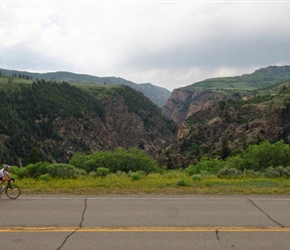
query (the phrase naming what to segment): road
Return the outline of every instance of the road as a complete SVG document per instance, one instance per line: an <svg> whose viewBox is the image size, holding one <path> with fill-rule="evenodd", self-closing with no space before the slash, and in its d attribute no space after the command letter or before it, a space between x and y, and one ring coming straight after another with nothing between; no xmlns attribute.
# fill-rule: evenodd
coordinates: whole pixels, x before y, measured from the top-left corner
<svg viewBox="0 0 290 250"><path fill-rule="evenodd" d="M289 249L290 241L290 197L244 196L182 196L160 195L125 196L38 196L26 196L22 195L16 200L10 200L4 195L0 201L0 215L1 219L0 230L1 249L28 249L57 250L80 249L121 250L136 249L140 250L201 249Z"/></svg>

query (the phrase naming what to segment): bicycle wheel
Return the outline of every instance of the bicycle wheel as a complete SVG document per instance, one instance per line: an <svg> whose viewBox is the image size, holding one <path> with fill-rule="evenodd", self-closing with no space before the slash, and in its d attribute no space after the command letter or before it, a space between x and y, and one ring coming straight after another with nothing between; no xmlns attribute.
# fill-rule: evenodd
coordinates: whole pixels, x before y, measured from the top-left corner
<svg viewBox="0 0 290 250"><path fill-rule="evenodd" d="M5 192L8 198L9 197L11 199L15 199L19 197L20 195L20 189L17 185L11 184L9 187L8 185L5 191Z"/></svg>

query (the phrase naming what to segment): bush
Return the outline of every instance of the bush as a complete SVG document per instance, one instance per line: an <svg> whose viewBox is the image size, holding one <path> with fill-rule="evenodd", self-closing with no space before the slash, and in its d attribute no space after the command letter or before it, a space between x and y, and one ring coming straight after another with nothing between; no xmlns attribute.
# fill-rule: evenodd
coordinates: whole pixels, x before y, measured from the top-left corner
<svg viewBox="0 0 290 250"><path fill-rule="evenodd" d="M107 168L103 167L99 167L98 169L97 167L96 176L106 177L104 176L107 176L110 172L111 171Z"/></svg>
<svg viewBox="0 0 290 250"><path fill-rule="evenodd" d="M266 177L275 178L282 177L286 178L290 178L290 167L287 167L285 168L281 166L279 166L275 168L274 167L270 167L265 170L265 175Z"/></svg>
<svg viewBox="0 0 290 250"><path fill-rule="evenodd" d="M119 176L117 177L124 176L122 177L127 176L126 172L120 171L116 171L116 175Z"/></svg>
<svg viewBox="0 0 290 250"><path fill-rule="evenodd" d="M239 155L235 155L237 156L228 157L225 161L225 167L230 169L231 168L235 168L239 170L241 170L245 169L245 160Z"/></svg>
<svg viewBox="0 0 290 250"><path fill-rule="evenodd" d="M141 179L141 175L137 173L132 173L131 176L131 180L136 181L136 180L140 180Z"/></svg>
<svg viewBox="0 0 290 250"><path fill-rule="evenodd" d="M53 177L70 178L74 178L78 176L79 175L84 175L85 173L85 171L80 169L78 169L73 166L68 164L56 163L54 164L52 164L47 167L47 173L48 173Z"/></svg>
<svg viewBox="0 0 290 250"><path fill-rule="evenodd" d="M244 167L247 169L253 169L257 171L263 171L270 167L275 168L281 166L285 167L290 165L290 148L288 144L284 144L282 140L272 144L268 141L263 142L258 145L252 145L248 147L242 157L243 157L245 162Z"/></svg>
<svg viewBox="0 0 290 250"><path fill-rule="evenodd" d="M51 178L50 174L47 173L42 175L38 178L41 180L45 181L49 181Z"/></svg>
<svg viewBox="0 0 290 250"><path fill-rule="evenodd" d="M139 170L135 172L140 175L142 177L146 177L147 173L143 170Z"/></svg>
<svg viewBox="0 0 290 250"><path fill-rule="evenodd" d="M51 164L47 162L38 162L36 163L27 165L26 168L26 170L29 178L30 177L35 178L47 173L47 167Z"/></svg>
<svg viewBox="0 0 290 250"><path fill-rule="evenodd" d="M217 175L218 178L237 178L240 174L241 176L241 172L239 171L235 168L224 168L220 170Z"/></svg>
<svg viewBox="0 0 290 250"><path fill-rule="evenodd" d="M191 179L194 180L198 180L198 181L202 179L202 176L199 174L195 174L191 176Z"/></svg>
<svg viewBox="0 0 290 250"><path fill-rule="evenodd" d="M179 179L177 182L177 186L186 186L186 183L184 179Z"/></svg>
<svg viewBox="0 0 290 250"><path fill-rule="evenodd" d="M243 174L249 177L260 177L261 176L261 172L257 171L255 171L252 169L247 170L249 169L245 169L243 173L245 173Z"/></svg>
<svg viewBox="0 0 290 250"><path fill-rule="evenodd" d="M96 172L95 171L91 171L90 173L89 171L89 176L91 176L95 177L96 176Z"/></svg>
<svg viewBox="0 0 290 250"><path fill-rule="evenodd" d="M111 172L116 173L117 171L128 172L130 171L135 172L141 170L148 174L148 173L153 172L159 172L160 170L156 161L147 155L142 151L135 148L130 148L127 150L123 148L118 148L113 152L101 152L97 151L89 155L83 155L79 153L75 154L70 161L70 164L78 168L83 169L88 173L100 167L108 168Z"/></svg>
<svg viewBox="0 0 290 250"><path fill-rule="evenodd" d="M280 172L276 169L272 167L268 167L265 171L265 174L267 177L274 178L280 177Z"/></svg>
<svg viewBox="0 0 290 250"><path fill-rule="evenodd" d="M19 168L16 170L15 170L12 172L10 173L16 175L20 178L29 177L28 174L27 169L25 167L21 167Z"/></svg>
<svg viewBox="0 0 290 250"><path fill-rule="evenodd" d="M224 167L224 161L215 159L216 158L202 158L200 161L193 165L191 165L187 168L185 170L188 175L191 176L195 174L200 174L203 172L205 172L209 174L217 174L222 167Z"/></svg>
<svg viewBox="0 0 290 250"><path fill-rule="evenodd" d="M284 175L285 173L285 177L290 178L290 167L286 167L283 172Z"/></svg>

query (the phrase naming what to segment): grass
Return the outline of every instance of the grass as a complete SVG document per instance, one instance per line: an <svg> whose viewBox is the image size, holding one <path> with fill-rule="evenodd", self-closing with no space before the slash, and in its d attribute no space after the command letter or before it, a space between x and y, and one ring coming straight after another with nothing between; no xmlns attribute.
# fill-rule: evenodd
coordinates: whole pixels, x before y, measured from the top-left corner
<svg viewBox="0 0 290 250"><path fill-rule="evenodd" d="M74 194L91 195L114 194L187 194L219 194L223 195L246 194L290 195L290 179L279 178L279 179L245 177L240 179L220 179L214 176L207 176L203 177L199 180L194 180L189 176L183 173L178 174L151 174L139 180L133 180L127 176L119 176L112 174L105 177L99 177L85 176L74 179L68 179L52 178L48 180L42 180L30 178L17 179L17 184L21 189L23 194Z"/></svg>

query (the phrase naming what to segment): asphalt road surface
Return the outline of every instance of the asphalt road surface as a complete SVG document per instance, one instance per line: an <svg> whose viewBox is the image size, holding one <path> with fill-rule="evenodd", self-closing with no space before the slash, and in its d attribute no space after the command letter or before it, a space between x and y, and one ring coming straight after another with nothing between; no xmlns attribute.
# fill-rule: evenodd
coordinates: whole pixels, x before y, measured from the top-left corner
<svg viewBox="0 0 290 250"><path fill-rule="evenodd" d="M84 249L103 250L134 250L209 249L276 249L290 249L290 197L286 196L196 196L145 195L139 196L28 196L22 195L16 200L10 200L4 195L0 200L0 233L1 249L25 250L29 249L54 250Z"/></svg>

